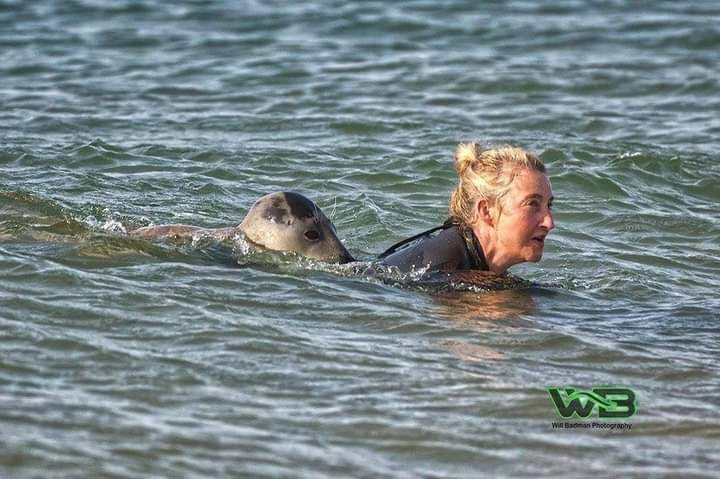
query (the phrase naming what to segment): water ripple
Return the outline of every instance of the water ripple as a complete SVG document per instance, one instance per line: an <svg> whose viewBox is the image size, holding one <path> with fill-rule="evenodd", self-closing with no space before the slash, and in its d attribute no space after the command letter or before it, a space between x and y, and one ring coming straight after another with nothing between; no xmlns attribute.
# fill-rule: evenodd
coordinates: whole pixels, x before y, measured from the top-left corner
<svg viewBox="0 0 720 479"><path fill-rule="evenodd" d="M193 477L240 476L469 477L480 471L495 477L606 473L609 468L624 476L707 475L707 465L717 461L718 327L718 152L717 6L709 2L652 2L641 13L632 2L599 6L579 2L491 4L413 0L402 5L322 1L284 5L260 2L55 1L0 2L0 93L4 107L0 115L0 347L1 423L0 476ZM407 279L370 266L330 267L288 256L241 254L229 244L152 242L124 237L123 230L153 223L187 223L210 227L236 225L258 196L284 188L308 195L332 218L343 241L356 256L368 261L392 242L443 222L455 180L451 153L458 141L519 144L541 154L553 182L557 228L550 234L543 263L512 268L536 286L490 292L399 287ZM557 417L545 388L552 385L591 388L604 383L633 387L641 403L631 431L552 430Z"/></svg>

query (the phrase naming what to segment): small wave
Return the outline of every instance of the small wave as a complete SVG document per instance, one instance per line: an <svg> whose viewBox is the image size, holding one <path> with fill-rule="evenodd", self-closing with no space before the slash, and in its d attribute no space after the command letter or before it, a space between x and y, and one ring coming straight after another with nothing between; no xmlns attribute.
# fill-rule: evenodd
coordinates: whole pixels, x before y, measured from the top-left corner
<svg viewBox="0 0 720 479"><path fill-rule="evenodd" d="M434 271L429 271L425 268L417 269L406 273L401 271L396 267L382 264L375 261L364 261L340 265L334 265L312 260L304 260L304 265L307 269L328 272L345 277L380 283L397 287L413 289L431 293L466 292L480 293L494 291L535 287L544 285L526 280L508 273L504 274L496 274L485 271L456 271L452 272Z"/></svg>
<svg viewBox="0 0 720 479"><path fill-rule="evenodd" d="M103 222L99 220L94 216L87 216L83 221L89 228L95 230L99 230L111 233L116 233L127 234L127 230L125 226L119 221L115 219L108 219Z"/></svg>

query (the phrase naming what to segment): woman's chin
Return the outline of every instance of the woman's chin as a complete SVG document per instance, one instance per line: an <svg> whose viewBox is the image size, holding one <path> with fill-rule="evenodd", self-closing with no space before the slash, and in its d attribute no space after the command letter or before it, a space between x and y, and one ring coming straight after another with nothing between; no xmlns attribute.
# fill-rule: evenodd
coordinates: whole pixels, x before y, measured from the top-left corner
<svg viewBox="0 0 720 479"><path fill-rule="evenodd" d="M541 248L536 248L538 247L534 248L525 255L525 261L528 262L537 262L541 260L543 255L543 249Z"/></svg>

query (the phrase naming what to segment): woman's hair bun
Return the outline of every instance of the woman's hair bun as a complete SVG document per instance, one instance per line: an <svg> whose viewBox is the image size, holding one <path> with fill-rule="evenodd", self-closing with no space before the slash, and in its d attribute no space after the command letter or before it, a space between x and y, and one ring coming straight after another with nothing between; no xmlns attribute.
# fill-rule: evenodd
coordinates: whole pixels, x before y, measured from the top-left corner
<svg viewBox="0 0 720 479"><path fill-rule="evenodd" d="M464 175L466 170L471 167L474 162L476 162L480 153L480 148L478 144L474 142L462 143L457 146L455 156L455 167L458 177L462 178Z"/></svg>

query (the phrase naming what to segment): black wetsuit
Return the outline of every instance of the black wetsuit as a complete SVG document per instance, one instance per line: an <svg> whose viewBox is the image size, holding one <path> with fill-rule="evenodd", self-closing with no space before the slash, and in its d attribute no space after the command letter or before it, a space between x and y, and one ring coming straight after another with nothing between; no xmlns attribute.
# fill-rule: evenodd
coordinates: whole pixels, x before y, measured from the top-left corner
<svg viewBox="0 0 720 479"><path fill-rule="evenodd" d="M481 246L469 226L455 219L451 218L442 225L400 242L390 248L377 257L384 264L398 267L402 272L427 268L427 272L438 271L479 270L489 270ZM442 230L437 234L431 235L438 230Z"/></svg>

